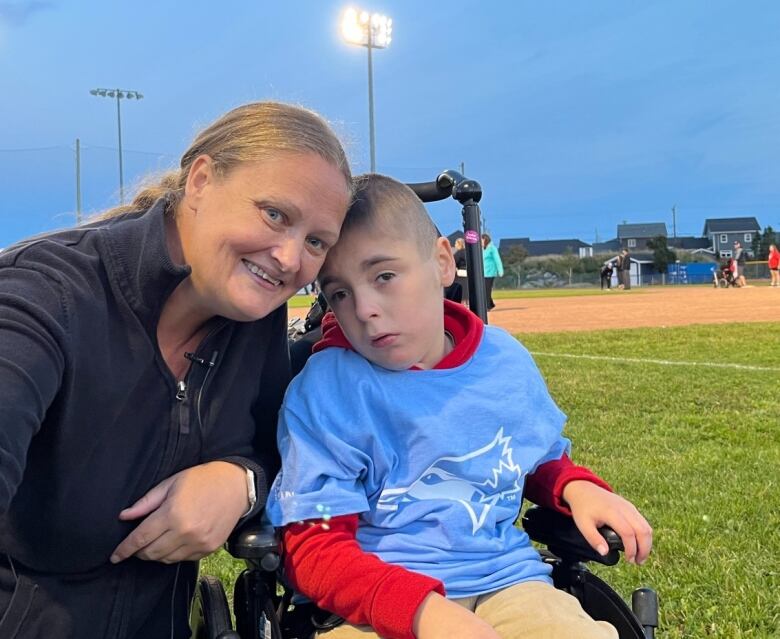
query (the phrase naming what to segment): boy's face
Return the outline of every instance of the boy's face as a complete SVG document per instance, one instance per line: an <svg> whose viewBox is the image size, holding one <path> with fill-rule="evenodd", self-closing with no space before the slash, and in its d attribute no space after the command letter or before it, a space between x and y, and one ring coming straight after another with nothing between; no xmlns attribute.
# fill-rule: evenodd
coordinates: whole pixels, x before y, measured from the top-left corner
<svg viewBox="0 0 780 639"><path fill-rule="evenodd" d="M446 238L439 238L428 256L423 256L413 241L392 238L381 232L370 229L354 229L343 235L329 253L319 277L323 291L347 338L357 352L373 363L391 370L406 370L413 366L428 369L436 365L450 349L444 334L443 301L442 288L452 283L455 269L451 248Z"/></svg>

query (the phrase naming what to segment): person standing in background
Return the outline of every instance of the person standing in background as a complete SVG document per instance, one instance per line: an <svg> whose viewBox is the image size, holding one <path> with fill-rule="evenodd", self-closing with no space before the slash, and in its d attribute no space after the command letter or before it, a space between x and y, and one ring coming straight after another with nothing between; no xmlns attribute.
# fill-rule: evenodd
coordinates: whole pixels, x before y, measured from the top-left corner
<svg viewBox="0 0 780 639"><path fill-rule="evenodd" d="M462 303L468 306L469 302L468 291L468 276L467 269L465 240L462 238L457 238L454 245L454 251L453 255L456 267L456 277L455 282L461 285L462 291Z"/></svg>
<svg viewBox="0 0 780 639"><path fill-rule="evenodd" d="M770 287L780 287L780 252L775 244L769 244L768 264L771 280Z"/></svg>
<svg viewBox="0 0 780 639"><path fill-rule="evenodd" d="M492 290L495 277L502 277L504 273L502 261L498 250L487 233L482 233L483 255L483 264L488 310L492 310L495 306L492 296Z"/></svg>
<svg viewBox="0 0 780 639"><path fill-rule="evenodd" d="M733 257L735 266L734 276L739 286L741 287L748 286L744 274L744 269L746 262L746 255L744 250L742 247L740 242L735 240Z"/></svg>
<svg viewBox="0 0 780 639"><path fill-rule="evenodd" d="M624 248L621 252L616 261L616 264L618 272L618 276L619 288L623 290L630 290L631 286L630 279L630 255L628 249Z"/></svg>

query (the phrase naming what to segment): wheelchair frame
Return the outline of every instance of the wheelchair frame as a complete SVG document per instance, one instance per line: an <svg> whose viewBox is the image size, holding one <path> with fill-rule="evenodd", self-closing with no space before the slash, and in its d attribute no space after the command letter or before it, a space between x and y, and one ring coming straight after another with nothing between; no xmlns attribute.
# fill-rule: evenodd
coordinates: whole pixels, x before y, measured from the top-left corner
<svg viewBox="0 0 780 639"><path fill-rule="evenodd" d="M234 589L234 610L237 629L232 629L230 613L224 589L218 580L209 576L200 576L191 610L190 621L193 639L311 639L316 631L334 627L343 620L308 603L294 604L292 592L284 584L280 569L280 548L278 539L273 528L250 522L236 530L226 544L229 554L245 561L246 567L237 580ZM610 549L605 557L596 553L582 536L571 518L545 508L531 507L522 517L524 529L531 539L546 546L542 553L543 560L551 565L554 585L576 597L590 617L612 623L621 639L652 639L658 623L658 602L656 593L647 587L633 591L631 607L606 583L588 570L586 563L592 560L609 566L616 564L623 547L619 536L609 528L600 529ZM479 202L483 193L480 184L453 171L444 171L433 182L408 184L423 202L439 201L451 197L461 203L466 251L470 309L487 324L487 305L483 271ZM311 343L299 330L300 341ZM312 322L307 322L306 329L312 329Z"/></svg>

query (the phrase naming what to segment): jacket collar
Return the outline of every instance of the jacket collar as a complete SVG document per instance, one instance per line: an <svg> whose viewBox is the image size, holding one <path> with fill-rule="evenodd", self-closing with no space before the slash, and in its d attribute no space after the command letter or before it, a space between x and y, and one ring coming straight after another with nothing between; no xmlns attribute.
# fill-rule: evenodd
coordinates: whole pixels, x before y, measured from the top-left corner
<svg viewBox="0 0 780 639"><path fill-rule="evenodd" d="M146 211L128 214L111 221L99 231L107 246L108 268L112 284L118 288L128 303L149 329L156 327L163 305L173 291L192 272L188 265L177 265L171 260L166 243L166 219L169 214L169 205L166 199L160 198Z"/></svg>

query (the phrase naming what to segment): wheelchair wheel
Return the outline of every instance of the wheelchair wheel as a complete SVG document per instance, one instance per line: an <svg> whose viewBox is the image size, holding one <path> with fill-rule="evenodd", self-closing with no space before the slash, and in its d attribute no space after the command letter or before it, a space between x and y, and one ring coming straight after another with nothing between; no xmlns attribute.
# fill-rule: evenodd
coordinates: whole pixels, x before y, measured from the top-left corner
<svg viewBox="0 0 780 639"><path fill-rule="evenodd" d="M718 284L720 288L728 288L729 284L728 280L724 278L721 278L718 280Z"/></svg>
<svg viewBox="0 0 780 639"><path fill-rule="evenodd" d="M190 613L190 625L193 639L239 639L239 635L233 631L229 607L223 586L217 578L206 575L199 578L195 595Z"/></svg>

